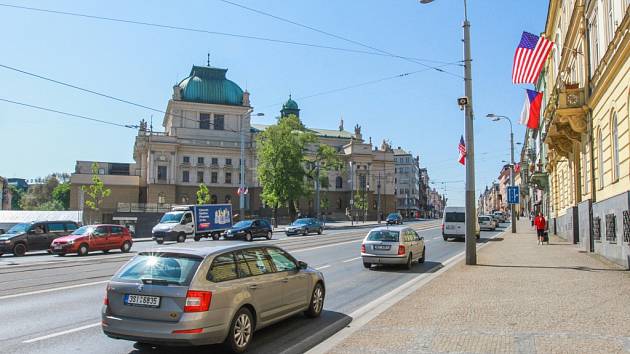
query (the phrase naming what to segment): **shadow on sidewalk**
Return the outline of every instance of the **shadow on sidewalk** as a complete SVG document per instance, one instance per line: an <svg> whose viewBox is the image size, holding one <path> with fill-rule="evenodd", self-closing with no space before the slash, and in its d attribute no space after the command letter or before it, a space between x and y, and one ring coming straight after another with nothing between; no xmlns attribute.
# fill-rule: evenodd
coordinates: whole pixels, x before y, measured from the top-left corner
<svg viewBox="0 0 630 354"><path fill-rule="evenodd" d="M412 268L408 270L398 265L384 265L372 266L371 271L374 271L390 273L406 273L413 274L434 273L441 269L444 265L440 262L429 261L425 261L425 263L419 264L413 262Z"/></svg>
<svg viewBox="0 0 630 354"><path fill-rule="evenodd" d="M477 264L477 266L484 267L509 268L518 268L541 269L553 269L568 270L591 271L612 271L616 272L621 271L628 271L624 269L597 268L594 268L582 266L541 266L519 265L504 265L482 264Z"/></svg>

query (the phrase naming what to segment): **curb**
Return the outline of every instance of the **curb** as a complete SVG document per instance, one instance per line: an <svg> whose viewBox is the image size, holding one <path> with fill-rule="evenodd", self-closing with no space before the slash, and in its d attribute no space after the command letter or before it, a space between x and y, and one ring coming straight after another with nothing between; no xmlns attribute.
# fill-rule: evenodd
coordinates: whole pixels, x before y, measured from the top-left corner
<svg viewBox="0 0 630 354"><path fill-rule="evenodd" d="M327 339L308 350L306 354L322 354L327 353L379 315L414 292L432 281L462 261L465 257L465 250L448 259L442 263L431 268L421 275L407 282L347 315L353 320L347 326ZM497 238L506 234L508 230L505 230L489 238L491 240ZM477 252L491 243L488 241L483 244L477 246ZM435 273L430 273L436 269Z"/></svg>

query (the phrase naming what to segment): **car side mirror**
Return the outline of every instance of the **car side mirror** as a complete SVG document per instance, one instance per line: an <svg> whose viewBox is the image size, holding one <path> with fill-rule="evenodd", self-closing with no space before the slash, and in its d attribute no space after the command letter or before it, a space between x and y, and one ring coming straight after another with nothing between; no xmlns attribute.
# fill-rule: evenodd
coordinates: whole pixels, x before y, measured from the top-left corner
<svg viewBox="0 0 630 354"><path fill-rule="evenodd" d="M29 230L28 230L27 234L31 234L29 235L35 234L35 230L31 230L33 229Z"/></svg>
<svg viewBox="0 0 630 354"><path fill-rule="evenodd" d="M183 220L179 223L182 225L186 225L187 224L186 220Z"/></svg>
<svg viewBox="0 0 630 354"><path fill-rule="evenodd" d="M307 263L302 261L298 261L298 263L299 269L304 270L308 268L308 264Z"/></svg>

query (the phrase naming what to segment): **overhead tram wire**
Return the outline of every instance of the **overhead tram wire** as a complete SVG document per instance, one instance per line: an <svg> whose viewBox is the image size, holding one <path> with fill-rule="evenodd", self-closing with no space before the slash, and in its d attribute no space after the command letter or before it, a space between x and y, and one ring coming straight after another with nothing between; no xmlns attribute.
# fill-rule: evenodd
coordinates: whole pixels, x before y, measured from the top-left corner
<svg viewBox="0 0 630 354"><path fill-rule="evenodd" d="M72 12L48 9L0 3L0 7L3 7L29 11L76 17L105 21L124 23L164 29L192 32L221 36L254 40L290 45L323 49L360 54L387 57L399 57L379 52L322 45L314 43L299 42L266 37L238 34L225 32L213 31L195 28L140 21L94 15ZM416 58L405 58L413 60L424 60ZM442 70L438 70L452 75L456 75Z"/></svg>
<svg viewBox="0 0 630 354"><path fill-rule="evenodd" d="M35 105L22 102L15 101L3 98L0 98L0 101L17 105L27 107L58 114L72 117L86 120L100 123L119 127L131 129L136 129L140 126L134 125L122 124L104 120L89 117L53 109Z"/></svg>
<svg viewBox="0 0 630 354"><path fill-rule="evenodd" d="M423 62L431 62L441 64L453 65L456 63L460 65L464 61L460 61L453 63L449 63L441 61L408 57L395 54L355 40L326 31L285 18L260 10L256 9L228 0L217 0L225 3L234 6L265 16L273 18L280 21L311 30L324 35L351 43L378 52L382 54L416 63L443 73L454 75L458 77L462 77L459 75L451 73L439 68L424 64Z"/></svg>

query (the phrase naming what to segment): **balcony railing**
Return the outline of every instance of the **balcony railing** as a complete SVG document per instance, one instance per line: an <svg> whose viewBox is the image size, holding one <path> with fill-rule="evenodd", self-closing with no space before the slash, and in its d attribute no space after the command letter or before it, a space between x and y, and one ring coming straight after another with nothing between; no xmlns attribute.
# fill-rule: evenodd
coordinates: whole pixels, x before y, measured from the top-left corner
<svg viewBox="0 0 630 354"><path fill-rule="evenodd" d="M171 210L172 204L147 203L133 203L119 202L117 205L117 212L138 212L143 213L148 212L152 212L156 213L161 212L167 212Z"/></svg>

